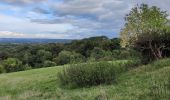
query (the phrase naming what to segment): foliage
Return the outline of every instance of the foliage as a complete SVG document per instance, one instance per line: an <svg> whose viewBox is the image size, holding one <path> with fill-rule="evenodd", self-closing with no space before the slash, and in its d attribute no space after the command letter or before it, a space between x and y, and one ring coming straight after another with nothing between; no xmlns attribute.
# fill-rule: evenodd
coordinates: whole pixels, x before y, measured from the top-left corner
<svg viewBox="0 0 170 100"><path fill-rule="evenodd" d="M87 38L80 40L73 40L72 42L63 44L64 43L58 43L30 44L0 44L0 61L4 62L3 61L9 58L15 58L21 61L22 65L22 69L39 68L47 66L51 67L55 65L60 65L74 63L83 63L88 61L92 62L93 61L109 61L121 59L125 59L126 54L122 53L127 51L125 50L120 54L117 55L116 53L111 51L121 50L120 44L120 40L121 39L117 38L110 39L104 36L99 36L97 37L93 37ZM53 63L55 62L56 64Z"/></svg>
<svg viewBox="0 0 170 100"><path fill-rule="evenodd" d="M106 53L107 52L102 49L97 47L93 47L95 48L91 51L91 56L89 56L95 59L95 60L99 60L105 57L106 55L107 57Z"/></svg>
<svg viewBox="0 0 170 100"><path fill-rule="evenodd" d="M170 59L166 58L168 59L164 59L152 62L150 65L151 66L153 66L155 68L159 68L167 66L170 66Z"/></svg>
<svg viewBox="0 0 170 100"><path fill-rule="evenodd" d="M3 67L0 63L0 73L1 73L5 72L4 65Z"/></svg>
<svg viewBox="0 0 170 100"><path fill-rule="evenodd" d="M63 86L67 86L71 88L82 87L97 85L104 84L109 84L115 82L116 82L117 75L118 77L122 72L127 71L130 67L137 66L137 63L132 61L123 61L121 62L117 62L113 63L105 62L92 63L80 64L75 64L67 66L62 72L58 74L58 78L59 78L61 83Z"/></svg>
<svg viewBox="0 0 170 100"><path fill-rule="evenodd" d="M93 37L87 38L80 40L75 40L70 43L66 45L66 50L72 51L76 51L74 52L79 53L87 58L88 56L89 58L91 54L90 53L95 47L100 48L106 51L110 51L114 49L119 49L120 45L120 40L119 38L109 39L107 37L103 36L99 36L97 37Z"/></svg>
<svg viewBox="0 0 170 100"><path fill-rule="evenodd" d="M45 67L57 66L56 65L56 63L48 60L46 60L43 65Z"/></svg>
<svg viewBox="0 0 170 100"><path fill-rule="evenodd" d="M155 6L149 7L149 6L145 4L140 4L142 5L133 8L130 12L125 18L126 21L125 26L122 30L121 34L121 38L122 42L121 43L123 47L131 47L139 49L143 54L144 55L151 59L153 58L158 59L159 59L166 55L166 53L164 56L163 51L166 49L170 46L169 42L170 36L169 26L167 16L168 18L168 14L164 11L161 10Z"/></svg>
<svg viewBox="0 0 170 100"><path fill-rule="evenodd" d="M48 51L43 50L39 50L37 53L37 55L40 59L41 61L48 60L52 59L52 53Z"/></svg>
<svg viewBox="0 0 170 100"><path fill-rule="evenodd" d="M58 56L58 57L54 59L57 64L60 65L66 64L74 62L77 63L83 61L83 56L80 54L74 52L66 51L61 51Z"/></svg>
<svg viewBox="0 0 170 100"><path fill-rule="evenodd" d="M15 58L9 58L3 61L4 70L5 68L6 72L14 72L24 70L24 67L22 67L22 62L19 60Z"/></svg>
<svg viewBox="0 0 170 100"><path fill-rule="evenodd" d="M112 51L112 55L114 59L141 59L142 58L140 52L137 51L132 49L127 49L129 50L125 49L120 49L118 50L114 50Z"/></svg>
<svg viewBox="0 0 170 100"><path fill-rule="evenodd" d="M24 68L24 70L29 70L33 68L29 65L27 64L23 66Z"/></svg>
<svg viewBox="0 0 170 100"><path fill-rule="evenodd" d="M72 87L82 87L87 86L98 85L104 83L110 83L116 80L115 76L116 77L115 71L115 67L112 66L112 64L103 62L98 62L100 63L93 63L83 64L75 65L71 65L65 69L64 69L62 73L58 74L58 76L62 85L66 85Z"/></svg>

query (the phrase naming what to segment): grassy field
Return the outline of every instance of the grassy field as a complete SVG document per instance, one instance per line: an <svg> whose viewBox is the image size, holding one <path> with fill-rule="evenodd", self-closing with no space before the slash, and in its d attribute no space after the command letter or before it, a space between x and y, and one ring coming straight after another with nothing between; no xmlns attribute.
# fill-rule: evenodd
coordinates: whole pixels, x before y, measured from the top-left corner
<svg viewBox="0 0 170 100"><path fill-rule="evenodd" d="M124 73L118 78L117 83L110 85L106 85L94 86L90 88L67 89L61 88L59 85L57 77L57 72L61 71L61 70L63 66L59 66L47 68L36 69L25 71L13 73L3 74L0 75L0 100L154 100L158 99L156 98L160 98L163 100L168 100L169 91L169 87L166 85L169 85L170 79L170 66L167 64L161 64L161 60L159 63L150 64L145 66L141 66Z"/></svg>

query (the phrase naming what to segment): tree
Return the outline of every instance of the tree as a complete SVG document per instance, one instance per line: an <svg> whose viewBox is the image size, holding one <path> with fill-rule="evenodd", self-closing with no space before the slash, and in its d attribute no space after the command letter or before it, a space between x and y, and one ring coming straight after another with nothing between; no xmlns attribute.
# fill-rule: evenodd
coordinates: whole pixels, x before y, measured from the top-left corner
<svg viewBox="0 0 170 100"><path fill-rule="evenodd" d="M91 57L95 59L96 60L98 60L105 57L105 51L102 49L97 47L93 47L95 48L91 51Z"/></svg>
<svg viewBox="0 0 170 100"><path fill-rule="evenodd" d="M75 63L82 62L84 58L85 57L81 55L81 54L73 52L63 50L63 51L60 52L59 55L53 60L57 63L55 64L61 65L71 63Z"/></svg>
<svg viewBox="0 0 170 100"><path fill-rule="evenodd" d="M140 4L142 5L132 8L132 9L128 15L126 15L125 20L126 21L125 26L122 30L121 33L121 45L124 47L132 47L142 51L142 53L148 53L145 55L152 55L149 57L153 57L155 59L159 59L163 57L163 52L167 47L169 44L169 40L168 40L170 36L169 29L168 18L167 20L168 15L165 11L161 11L159 7L158 9L156 6L149 7L149 6L145 4Z"/></svg>
<svg viewBox="0 0 170 100"><path fill-rule="evenodd" d="M0 61L5 59L8 58L8 54L9 55L6 51L0 51Z"/></svg>
<svg viewBox="0 0 170 100"><path fill-rule="evenodd" d="M37 53L37 58L36 56L37 60L36 58L37 62L38 63L42 63L46 60L52 60L52 53L48 51L46 51L42 49L43 50L38 50Z"/></svg>
<svg viewBox="0 0 170 100"><path fill-rule="evenodd" d="M44 61L44 62L43 66L46 67L51 67L56 65L56 63L48 60Z"/></svg>
<svg viewBox="0 0 170 100"><path fill-rule="evenodd" d="M14 72L24 70L24 67L22 67L22 62L16 58L9 58L5 60L4 60L3 64L4 68L6 71L7 72Z"/></svg>

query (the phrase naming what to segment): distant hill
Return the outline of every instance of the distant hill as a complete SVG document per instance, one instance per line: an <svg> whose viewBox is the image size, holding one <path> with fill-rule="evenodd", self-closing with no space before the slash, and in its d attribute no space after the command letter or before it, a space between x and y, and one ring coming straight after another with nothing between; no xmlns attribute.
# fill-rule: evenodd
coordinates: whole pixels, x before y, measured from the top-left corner
<svg viewBox="0 0 170 100"><path fill-rule="evenodd" d="M27 38L0 38L0 43L68 43L72 41L71 39L41 39Z"/></svg>

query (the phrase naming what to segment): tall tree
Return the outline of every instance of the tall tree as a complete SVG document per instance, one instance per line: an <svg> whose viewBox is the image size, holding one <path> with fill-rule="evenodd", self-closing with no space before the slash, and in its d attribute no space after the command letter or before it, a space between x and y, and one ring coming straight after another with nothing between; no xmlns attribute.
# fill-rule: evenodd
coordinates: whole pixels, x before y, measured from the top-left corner
<svg viewBox="0 0 170 100"><path fill-rule="evenodd" d="M139 49L143 52L149 52L153 58L159 59L162 58L163 53L162 53L165 48L167 48L167 45L169 45L168 40L170 36L169 28L168 19L167 20L168 14L167 15L166 11L163 11L155 6L149 7L149 6L145 4L141 4L140 6L133 7L129 14L126 15L125 20L126 21L125 26L122 30L121 33L121 45L124 47L134 47Z"/></svg>

